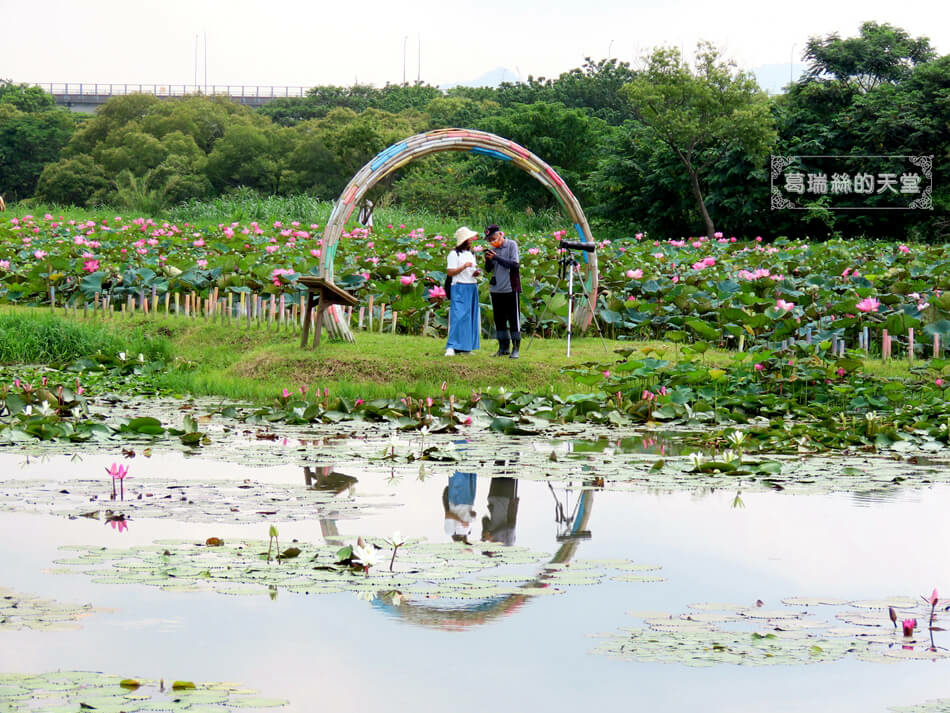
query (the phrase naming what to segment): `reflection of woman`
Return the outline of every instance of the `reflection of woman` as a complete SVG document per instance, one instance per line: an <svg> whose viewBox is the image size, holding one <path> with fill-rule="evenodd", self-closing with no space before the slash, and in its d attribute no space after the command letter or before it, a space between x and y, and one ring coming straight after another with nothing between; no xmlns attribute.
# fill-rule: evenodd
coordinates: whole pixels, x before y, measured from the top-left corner
<svg viewBox="0 0 950 713"><path fill-rule="evenodd" d="M455 472L449 479L448 485L443 492L444 523L446 534L450 535L453 541L459 542L467 541L467 537L471 532L476 515L474 508L477 476L473 473Z"/></svg>
<svg viewBox="0 0 950 713"><path fill-rule="evenodd" d="M452 278L451 287L449 332L445 356L452 356L459 352L470 352L480 348L480 307L478 297L477 277L480 273L476 268L476 261L471 249L471 242L479 235L468 228L463 226L454 233L456 246L449 254L447 260L447 274Z"/></svg>

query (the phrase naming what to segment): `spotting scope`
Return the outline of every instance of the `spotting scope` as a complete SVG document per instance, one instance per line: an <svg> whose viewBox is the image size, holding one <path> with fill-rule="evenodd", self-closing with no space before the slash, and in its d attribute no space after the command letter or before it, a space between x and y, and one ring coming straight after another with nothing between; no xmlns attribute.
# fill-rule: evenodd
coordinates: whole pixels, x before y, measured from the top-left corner
<svg viewBox="0 0 950 713"><path fill-rule="evenodd" d="M585 242L561 240L559 244L559 247L567 249L584 251L587 252L594 252L596 248L595 244L591 242Z"/></svg>

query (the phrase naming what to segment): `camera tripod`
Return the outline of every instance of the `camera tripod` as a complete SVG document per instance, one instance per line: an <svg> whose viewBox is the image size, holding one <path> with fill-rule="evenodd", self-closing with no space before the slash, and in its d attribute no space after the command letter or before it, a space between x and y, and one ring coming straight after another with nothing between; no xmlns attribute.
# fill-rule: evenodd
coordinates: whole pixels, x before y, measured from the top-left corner
<svg viewBox="0 0 950 713"><path fill-rule="evenodd" d="M575 272L579 273L580 263L569 253L557 261L559 265L558 280L551 293L544 308L539 316L531 339L533 339L544 316L549 309L552 300L557 293L566 276L568 283L567 347L566 356L571 357L571 344L573 329L573 312L574 278ZM604 339L603 334L595 313L595 306L591 301L590 295L583 280L578 273L578 281L581 286L582 292L591 308L591 316L605 351L608 351ZM530 344L530 339L526 347Z"/></svg>

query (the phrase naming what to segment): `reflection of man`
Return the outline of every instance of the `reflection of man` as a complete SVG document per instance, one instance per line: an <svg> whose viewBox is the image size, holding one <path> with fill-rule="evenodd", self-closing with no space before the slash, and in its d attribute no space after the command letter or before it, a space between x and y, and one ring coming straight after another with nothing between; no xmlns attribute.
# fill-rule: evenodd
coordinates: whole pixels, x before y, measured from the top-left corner
<svg viewBox="0 0 950 713"><path fill-rule="evenodd" d="M515 527L519 500L517 496L517 479L506 477L496 477L491 480L488 497L488 516L482 517L482 541L499 542L509 546L514 545L515 541Z"/></svg>
<svg viewBox="0 0 950 713"><path fill-rule="evenodd" d="M477 476L473 473L455 472L449 479L448 485L443 492L443 503L445 520L444 525L446 534L450 535L454 542L467 542L467 537L471 532L476 515L474 508Z"/></svg>

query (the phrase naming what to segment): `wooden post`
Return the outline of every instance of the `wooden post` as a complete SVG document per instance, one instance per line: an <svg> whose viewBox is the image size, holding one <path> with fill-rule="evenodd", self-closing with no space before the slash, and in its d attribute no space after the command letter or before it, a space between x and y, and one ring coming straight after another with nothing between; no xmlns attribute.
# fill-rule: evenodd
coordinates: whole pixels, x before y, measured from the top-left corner
<svg viewBox="0 0 950 713"><path fill-rule="evenodd" d="M50 284L50 300L51 312L55 315L55 287Z"/></svg>
<svg viewBox="0 0 950 713"><path fill-rule="evenodd" d="M889 357L889 351L890 341L888 331L887 329L882 329L882 344L881 349L882 357L882 361L886 361Z"/></svg>
<svg viewBox="0 0 950 713"><path fill-rule="evenodd" d="M166 317L169 315L170 299L170 292L166 291L164 298L164 309Z"/></svg>
<svg viewBox="0 0 950 713"><path fill-rule="evenodd" d="M427 331L431 313L431 310L426 310L424 317L424 321L421 333L423 336Z"/></svg>
<svg viewBox="0 0 950 713"><path fill-rule="evenodd" d="M373 309L374 297L370 294L368 302L368 309L367 313L368 317L367 330L371 332L373 329Z"/></svg>
<svg viewBox="0 0 950 713"><path fill-rule="evenodd" d="M940 343L940 338L938 334L933 334L933 353L932 357L939 360L941 352Z"/></svg>
<svg viewBox="0 0 950 713"><path fill-rule="evenodd" d="M385 318L386 304L381 302L380 309L379 330L381 334L385 328L384 322Z"/></svg>
<svg viewBox="0 0 950 713"><path fill-rule="evenodd" d="M394 309L392 315L392 319L391 334L396 335L397 319L397 313Z"/></svg>
<svg viewBox="0 0 950 713"><path fill-rule="evenodd" d="M914 328L908 328L908 359L911 364L914 360L914 354L915 350L914 345Z"/></svg>
<svg viewBox="0 0 950 713"><path fill-rule="evenodd" d="M362 306L360 306L358 316L358 329L362 330L364 321L364 312L365 308Z"/></svg>

